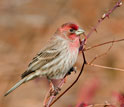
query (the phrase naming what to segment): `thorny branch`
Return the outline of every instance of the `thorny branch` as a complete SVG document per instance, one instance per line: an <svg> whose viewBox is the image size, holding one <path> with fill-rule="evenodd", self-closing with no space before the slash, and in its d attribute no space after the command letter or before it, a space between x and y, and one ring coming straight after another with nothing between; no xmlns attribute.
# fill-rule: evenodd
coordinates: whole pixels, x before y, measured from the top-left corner
<svg viewBox="0 0 124 107"><path fill-rule="evenodd" d="M101 18L99 19L97 23L91 30L87 35L87 39L94 33L92 32L97 32L97 29L98 27L102 22L104 20L107 18L109 18L110 14L116 9L122 5L122 0L118 0L114 7L108 11L108 12L103 14ZM83 43L82 42L81 47L83 47Z"/></svg>
<svg viewBox="0 0 124 107"><path fill-rule="evenodd" d="M124 39L120 39L120 40L111 41L96 45L93 46L86 49L83 49L84 45L86 41L82 41L81 44L80 49L81 47L82 51L81 49L83 57L84 58L84 62L81 69L79 74L75 81L61 94L49 105L51 106L61 97L75 84L78 80L83 71L84 67L84 66L86 63L85 56L84 55L84 51L89 50L92 48L93 48L107 44L116 42L123 41ZM89 38L92 34L94 31L98 31L96 30L97 28L101 23L104 19L109 18L110 15L114 10L122 5L122 0L118 0L114 7L107 12L108 13L103 14L101 18L99 19L97 23L93 28L94 29L90 29L92 30L87 34L87 38Z"/></svg>
<svg viewBox="0 0 124 107"><path fill-rule="evenodd" d="M104 19L109 18L110 15L114 10L122 5L122 0L118 0L115 6L106 13L104 13L100 19L99 19L97 23L89 33L88 32L87 38L89 38L95 30L96 32L97 30L97 28L101 23Z"/></svg>

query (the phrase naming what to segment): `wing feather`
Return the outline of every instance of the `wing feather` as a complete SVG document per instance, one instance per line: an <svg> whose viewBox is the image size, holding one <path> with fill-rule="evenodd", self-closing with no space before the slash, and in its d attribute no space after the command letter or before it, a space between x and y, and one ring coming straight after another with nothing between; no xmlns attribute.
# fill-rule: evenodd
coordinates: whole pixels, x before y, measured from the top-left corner
<svg viewBox="0 0 124 107"><path fill-rule="evenodd" d="M48 45L35 56L30 63L29 62L28 69L20 76L23 78L28 75L34 72L39 69L46 64L52 61L59 56L61 52L57 47L57 45L60 45L56 43L58 42L55 42L55 43Z"/></svg>

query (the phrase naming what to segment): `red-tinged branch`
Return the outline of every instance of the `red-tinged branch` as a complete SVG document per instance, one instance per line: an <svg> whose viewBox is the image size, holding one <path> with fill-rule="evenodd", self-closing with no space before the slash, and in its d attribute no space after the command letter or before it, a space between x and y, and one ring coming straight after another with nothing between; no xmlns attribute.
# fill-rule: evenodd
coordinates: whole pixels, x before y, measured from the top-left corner
<svg viewBox="0 0 124 107"><path fill-rule="evenodd" d="M94 33L92 32L97 32L97 28L101 23L104 19L109 18L110 14L115 10L122 5L122 0L118 0L115 6L106 13L104 13L100 19L99 19L97 23L91 30L87 35L87 39ZM84 43L83 42L82 40L81 49L82 49Z"/></svg>
<svg viewBox="0 0 124 107"><path fill-rule="evenodd" d="M113 43L118 42L124 41L124 39L117 39L119 40L114 40L105 42L100 44L97 44L93 46L86 48L83 50L85 51L98 47L104 45Z"/></svg>
<svg viewBox="0 0 124 107"><path fill-rule="evenodd" d="M44 104L44 107L49 107L52 102L56 97L57 94L54 94L57 92L52 92L52 86L49 91L48 92L48 93L45 98L44 102L43 106ZM66 76L65 78L61 80L57 87L60 89L61 89L64 84L66 80Z"/></svg>
<svg viewBox="0 0 124 107"><path fill-rule="evenodd" d="M104 13L100 19L99 19L97 23L93 28L94 29L90 29L92 30L87 34L87 38L89 38L94 31L97 31L97 28L101 23L104 19L109 18L110 15L114 10L122 5L122 0L118 0L118 1L115 6L106 13Z"/></svg>
<svg viewBox="0 0 124 107"><path fill-rule="evenodd" d="M95 104L91 105L86 106L88 107L116 107L114 105L110 104Z"/></svg>
<svg viewBox="0 0 124 107"><path fill-rule="evenodd" d="M101 68L112 70L120 71L124 71L124 69L116 68L105 66L94 64L88 64L88 65Z"/></svg>
<svg viewBox="0 0 124 107"><path fill-rule="evenodd" d="M108 48L106 52L99 55L95 57L88 63L86 64L90 64L89 65L93 63L96 59L101 57L105 55L107 55L107 54L111 49L113 45L113 42L112 45Z"/></svg>

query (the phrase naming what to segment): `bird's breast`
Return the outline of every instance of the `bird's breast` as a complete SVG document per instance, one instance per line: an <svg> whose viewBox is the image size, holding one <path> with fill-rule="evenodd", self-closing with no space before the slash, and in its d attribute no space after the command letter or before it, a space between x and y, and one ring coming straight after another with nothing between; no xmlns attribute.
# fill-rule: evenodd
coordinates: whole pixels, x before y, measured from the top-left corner
<svg viewBox="0 0 124 107"><path fill-rule="evenodd" d="M70 42L69 43L69 49L72 51L77 51L75 50L79 49L80 44L79 40L78 36L77 38L74 38L76 39Z"/></svg>

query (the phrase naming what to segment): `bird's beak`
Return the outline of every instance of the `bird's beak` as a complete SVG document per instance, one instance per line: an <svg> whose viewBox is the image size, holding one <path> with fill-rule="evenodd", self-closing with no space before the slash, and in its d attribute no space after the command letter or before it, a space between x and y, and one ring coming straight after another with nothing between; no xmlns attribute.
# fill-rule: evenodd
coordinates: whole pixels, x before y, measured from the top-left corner
<svg viewBox="0 0 124 107"><path fill-rule="evenodd" d="M80 35L84 33L85 31L83 29L79 28L75 33L76 35Z"/></svg>

